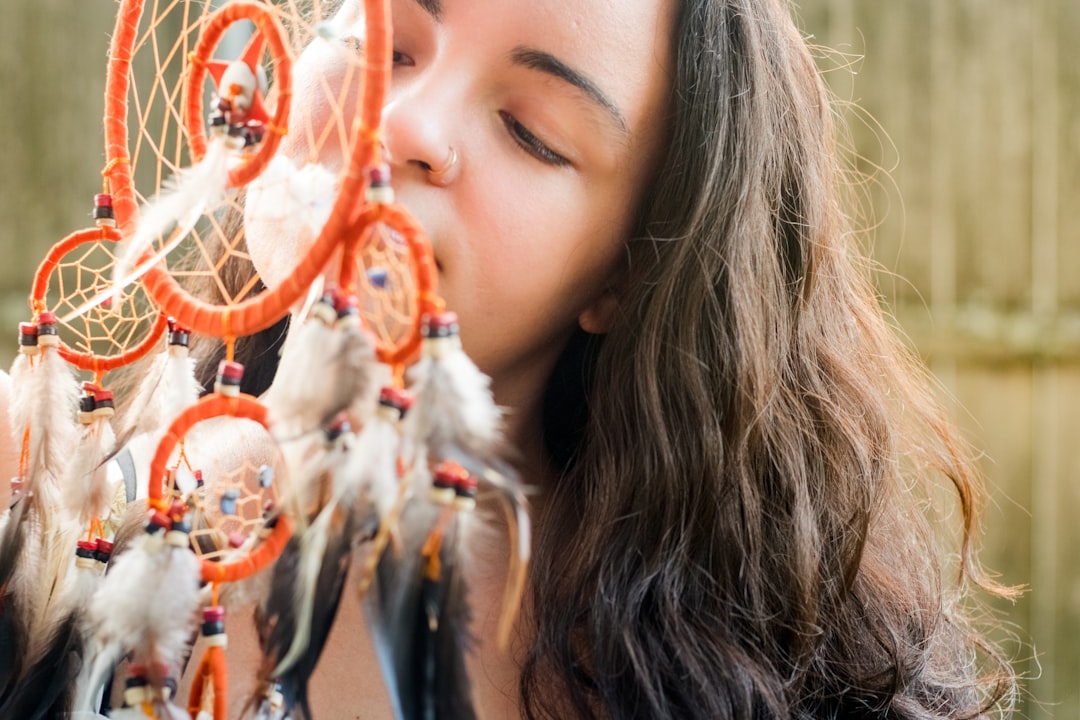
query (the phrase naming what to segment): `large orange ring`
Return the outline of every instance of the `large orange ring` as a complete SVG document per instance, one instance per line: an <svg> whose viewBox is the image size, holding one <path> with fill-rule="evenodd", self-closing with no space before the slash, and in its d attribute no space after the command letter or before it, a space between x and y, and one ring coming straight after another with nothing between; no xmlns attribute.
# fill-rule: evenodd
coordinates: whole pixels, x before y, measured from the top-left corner
<svg viewBox="0 0 1080 720"><path fill-rule="evenodd" d="M169 501L165 497L164 488L168 462L172 453L190 429L197 423L217 417L228 416L251 420L269 430L268 409L252 396L243 394L233 397L212 393L188 408L173 420L157 447L150 466L149 498L151 506L161 510L168 510ZM204 582L232 582L246 578L265 568L279 556L292 533L292 523L286 515L279 515L271 533L247 557L228 563L222 563L201 559L201 575Z"/></svg>
<svg viewBox="0 0 1080 720"><path fill-rule="evenodd" d="M115 356L100 356L90 352L79 352L60 342L59 353L65 360L79 368L99 375L134 362L148 354L156 345L167 329L167 316L159 311L157 319L147 335L136 345ZM45 307L50 277L64 256L80 245L88 243L104 241L117 242L121 238L115 229L104 227L96 227L74 232L53 246L36 271L30 297L31 306L36 312Z"/></svg>

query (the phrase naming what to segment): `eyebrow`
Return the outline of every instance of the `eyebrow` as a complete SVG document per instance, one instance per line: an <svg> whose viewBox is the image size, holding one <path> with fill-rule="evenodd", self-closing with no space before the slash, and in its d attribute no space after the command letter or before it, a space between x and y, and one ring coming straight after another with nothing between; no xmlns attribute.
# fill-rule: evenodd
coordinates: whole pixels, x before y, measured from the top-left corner
<svg viewBox="0 0 1080 720"><path fill-rule="evenodd" d="M628 133L628 125L624 116L615 103L601 90L597 84L549 53L520 45L512 51L511 58L514 64L544 73L566 82L580 90L587 96L606 111L618 129L624 133ZM421 3L436 3L440 0L416 0Z"/></svg>
<svg viewBox="0 0 1080 720"><path fill-rule="evenodd" d="M442 10L441 0L415 0L419 6L435 20L437 21L441 19L443 8Z"/></svg>
<svg viewBox="0 0 1080 720"><path fill-rule="evenodd" d="M628 134L629 127L623 114L618 107L600 88L596 83L547 52L523 46L519 46L512 51L511 58L514 64L544 73L568 83L581 91L588 97L605 110L618 129L624 134ZM437 22L441 19L443 10L441 0L414 0L421 8Z"/></svg>

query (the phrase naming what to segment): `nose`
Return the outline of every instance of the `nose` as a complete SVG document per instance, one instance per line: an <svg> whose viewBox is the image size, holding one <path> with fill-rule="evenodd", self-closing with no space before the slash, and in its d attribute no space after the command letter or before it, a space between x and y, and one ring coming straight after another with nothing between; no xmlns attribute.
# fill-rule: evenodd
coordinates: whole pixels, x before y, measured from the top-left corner
<svg viewBox="0 0 1080 720"><path fill-rule="evenodd" d="M402 88L392 89L390 98L384 107L382 119L382 135L387 158L398 180L410 178L442 187L452 184L459 174L463 163L462 148L453 138L452 109L453 99L446 85L437 86L440 81L433 79L426 80L415 79Z"/></svg>

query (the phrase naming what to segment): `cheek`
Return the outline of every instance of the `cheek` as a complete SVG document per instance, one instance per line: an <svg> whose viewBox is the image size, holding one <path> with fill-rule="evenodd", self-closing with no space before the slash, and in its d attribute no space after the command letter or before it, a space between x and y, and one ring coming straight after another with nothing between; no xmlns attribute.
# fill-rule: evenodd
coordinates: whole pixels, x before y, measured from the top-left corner
<svg viewBox="0 0 1080 720"><path fill-rule="evenodd" d="M360 110L362 77L358 56L340 40L316 38L302 53L293 68L293 90L288 133L282 146L283 152L299 164L316 160L334 169L340 169L346 156L352 122Z"/></svg>

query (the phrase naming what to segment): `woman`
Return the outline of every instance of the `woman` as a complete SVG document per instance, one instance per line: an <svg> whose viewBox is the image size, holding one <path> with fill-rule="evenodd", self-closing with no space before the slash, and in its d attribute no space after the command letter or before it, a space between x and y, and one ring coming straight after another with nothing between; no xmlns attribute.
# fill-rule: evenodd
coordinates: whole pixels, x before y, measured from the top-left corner
<svg viewBox="0 0 1080 720"><path fill-rule="evenodd" d="M966 608L973 585L1005 594L986 579L974 553L980 489L970 459L928 394L929 381L887 328L841 207L841 187L826 91L783 0L393 0L396 66L382 131L398 197L421 221L432 240L447 305L460 315L464 347L491 379L522 474L535 489L535 552L528 599L515 646L504 653L491 640L505 561L497 540L477 539L470 582L477 650L469 663L480 717L741 718L970 717L1009 712L1016 682L1010 670L975 628ZM341 53L362 33L357 2L349 0L333 23L345 43L314 42L295 67L299 107L283 150L292 160L340 167L341 145L312 142L337 117L328 104L348 65ZM314 678L313 698L318 718L386 716L355 603L342 603L344 615ZM265 284L279 283L301 248L286 224L249 223L248 247ZM950 481L959 505L960 563L950 568L925 511L939 478ZM270 384L279 332L272 329L237 349L256 394Z"/></svg>
<svg viewBox="0 0 1080 720"><path fill-rule="evenodd" d="M481 705L535 717L967 717L1009 711L1015 684L1011 670L970 624L965 601L973 584L996 592L974 557L980 488L966 450L929 396L929 380L894 338L882 316L845 216L827 93L783 0L627 0L623 2L394 0L395 71L383 129L397 194L431 234L447 304L460 314L464 346L493 381L496 401L508 408L508 434L525 476L536 488L536 554L518 667L484 663L517 683L521 698L489 691ZM960 508L960 564L949 569L924 510L938 478L950 481ZM278 282L296 254L287 237L250 228L248 244L266 284ZM331 53L300 60L299 85L331 81L338 67ZM295 159L333 164L340 148L313 150L295 126L286 151ZM311 102L299 125L319 128L330 116Z"/></svg>

